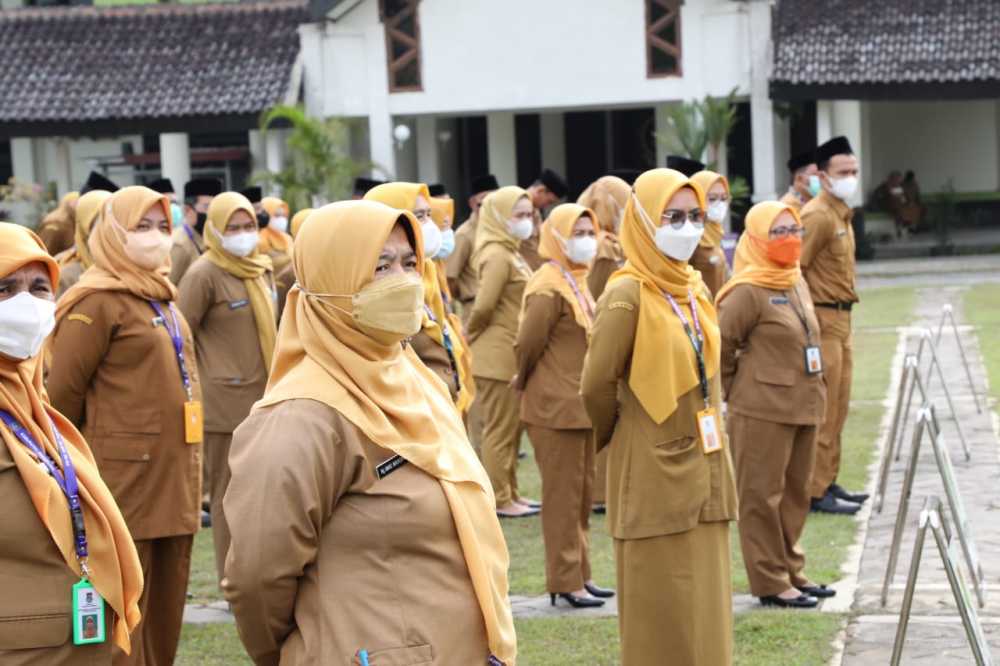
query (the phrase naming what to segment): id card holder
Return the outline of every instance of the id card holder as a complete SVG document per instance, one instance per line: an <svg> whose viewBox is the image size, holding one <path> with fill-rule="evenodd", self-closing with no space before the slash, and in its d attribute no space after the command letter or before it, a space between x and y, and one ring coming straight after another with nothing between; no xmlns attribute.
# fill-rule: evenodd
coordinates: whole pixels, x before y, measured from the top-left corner
<svg viewBox="0 0 1000 666"><path fill-rule="evenodd" d="M821 352L820 348L816 346L807 346L805 349L805 367L807 375L813 375L820 374L823 370L823 366Z"/></svg>
<svg viewBox="0 0 1000 666"><path fill-rule="evenodd" d="M697 419L699 432L704 454L711 454L722 450L722 438L719 425L719 419L715 408L710 407L697 413Z"/></svg>
<svg viewBox="0 0 1000 666"><path fill-rule="evenodd" d="M72 587L72 607L73 641L75 645L83 645L99 643L103 643L106 639L105 614L104 601L87 579L82 579Z"/></svg>
<svg viewBox="0 0 1000 666"><path fill-rule="evenodd" d="M186 443L191 444L201 443L203 440L203 407L201 401L189 401L184 403L185 439Z"/></svg>

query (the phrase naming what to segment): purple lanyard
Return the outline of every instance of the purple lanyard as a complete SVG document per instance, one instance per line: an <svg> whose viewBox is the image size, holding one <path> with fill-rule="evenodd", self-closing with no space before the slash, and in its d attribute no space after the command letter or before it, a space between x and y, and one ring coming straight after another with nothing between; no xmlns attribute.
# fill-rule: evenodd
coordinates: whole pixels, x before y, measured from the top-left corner
<svg viewBox="0 0 1000 666"><path fill-rule="evenodd" d="M573 291L579 303L583 309L589 321L593 321L594 313L590 303L586 300L572 276L563 266L554 261L548 262L559 269Z"/></svg>
<svg viewBox="0 0 1000 666"><path fill-rule="evenodd" d="M77 477L74 466L64 441L55 424L50 417L50 423L61 462L62 471L25 428L8 412L0 410L0 419L31 452L53 478L68 500L71 514L76 554L85 577L89 575L86 563L88 552L86 533Z"/></svg>
<svg viewBox="0 0 1000 666"><path fill-rule="evenodd" d="M661 290L661 292L670 305L676 315L680 320L687 335L694 349L697 362L702 395L707 409L710 405L710 394L706 368L704 358L704 338L697 311L696 303L691 290L688 291L688 298L694 324L694 331L687 317L674 298L666 292Z"/></svg>
<svg viewBox="0 0 1000 666"><path fill-rule="evenodd" d="M183 385L188 401L193 401L193 393L189 374L186 368L186 364L183 352L183 342L182 331L174 309L172 304L168 305L170 312L172 324L167 319L160 303L156 301L150 300L149 302L163 324L171 339L177 359Z"/></svg>
<svg viewBox="0 0 1000 666"><path fill-rule="evenodd" d="M199 254L203 254L203 249L199 246L190 227L184 223L183 228L185 232L197 250L198 250Z"/></svg>

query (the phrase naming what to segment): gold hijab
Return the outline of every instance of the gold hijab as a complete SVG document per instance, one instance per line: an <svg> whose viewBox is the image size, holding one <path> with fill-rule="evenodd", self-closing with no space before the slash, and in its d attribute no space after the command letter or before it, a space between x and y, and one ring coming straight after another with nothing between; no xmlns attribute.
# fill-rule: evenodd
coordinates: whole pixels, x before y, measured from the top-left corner
<svg viewBox="0 0 1000 666"><path fill-rule="evenodd" d="M614 273L608 282L628 277L640 283L640 307L629 380L629 385L646 411L657 424L662 423L676 410L678 398L700 384L694 351L681 323L663 293L672 295L690 321L691 315L689 295L693 296L704 338L704 355L707 375L711 379L718 371L721 346L716 311L710 300L700 274L687 263L670 259L659 250L642 216L643 211L653 227L659 227L662 213L675 193L683 187L691 187L704 210L704 195L700 187L678 172L670 169L658 168L643 173L635 182L634 193L627 202L621 232L621 240L627 261L624 267Z"/></svg>
<svg viewBox="0 0 1000 666"><path fill-rule="evenodd" d="M598 249L595 260L609 259L620 264L623 260L622 253L616 230L623 215L626 203L631 194L631 188L625 180L615 176L605 176L592 183L578 198L577 203L594 211L597 215L597 221L600 227Z"/></svg>
<svg viewBox="0 0 1000 666"><path fill-rule="evenodd" d="M732 288L740 284L751 284L775 290L788 290L798 283L802 275L798 262L793 268L783 267L770 260L767 255L767 247L770 229L780 213L790 212L798 225L802 226L798 212L792 207L777 201L766 201L754 205L745 217L745 230L737 246L734 264L734 275L720 290L716 297L716 304L719 304Z"/></svg>
<svg viewBox="0 0 1000 666"><path fill-rule="evenodd" d="M726 177L713 171L704 170L696 173L691 176L691 180L699 185L704 193L706 198L709 190L715 183L721 181L725 189L727 196L730 196L730 186ZM704 233L698 245L707 248L713 248L718 246L721 241L724 234L724 230L721 223L712 221L706 218L704 229Z"/></svg>
<svg viewBox="0 0 1000 666"><path fill-rule="evenodd" d="M344 201L318 208L300 231L301 242L295 244L293 263L298 282L290 291L277 343L274 367L259 407L293 399L311 399L331 406L376 443L401 456L440 482L450 508L477 599L483 614L491 652L507 664L515 664L516 640L508 594L507 571L509 557L496 514L491 484L467 439L464 426L443 383L418 359L412 349L398 344L384 346L361 331L350 316L309 294L355 294L372 281L379 254L396 223L408 224L417 246L418 266L424 266L421 233L413 215L371 201Z"/></svg>
<svg viewBox="0 0 1000 666"><path fill-rule="evenodd" d="M256 220L256 215L252 205L243 195L235 192L225 192L213 198L208 210L204 238L207 250L204 256L214 264L235 277L243 280L248 294L258 333L261 351L265 366L270 371L276 336L276 322L274 293L267 275L272 269L271 258L257 250L246 257L238 257L226 251L222 246L222 238L229 220L237 211L242 210Z"/></svg>
<svg viewBox="0 0 1000 666"><path fill-rule="evenodd" d="M533 294L547 294L556 293L566 299L572 308L577 322L584 330L589 331L592 323L595 305L586 282L588 267L572 263L566 255L564 247L566 242L570 239L574 225L582 216L590 216L595 232L599 231L595 212L578 204L565 203L555 207L541 227L539 252L542 257L548 260L532 275L525 288L524 299ZM567 281L564 270L574 282L576 289Z"/></svg>
<svg viewBox="0 0 1000 666"><path fill-rule="evenodd" d="M306 208L297 212L292 218L290 224L290 229L291 235L294 239L302 225L313 210L313 208Z"/></svg>
<svg viewBox="0 0 1000 666"><path fill-rule="evenodd" d="M260 229L260 241L257 249L265 254L274 251L289 253L293 244L292 236L285 232L278 231L270 226ZM264 197L261 201L262 208L273 218L282 214L286 217L290 216L288 204L278 197ZM291 229L291 221L289 221L289 229Z"/></svg>
<svg viewBox="0 0 1000 666"><path fill-rule="evenodd" d="M50 405L44 388L41 354L22 362L0 355L0 410L6 411L26 429L42 449L62 468L52 427L56 427L61 435L77 474L88 545L89 580L114 612L110 638L126 653L130 652L130 634L141 618L138 602L143 586L141 566L127 526L111 493L101 478L90 448L75 427ZM67 565L77 576L82 574L76 555L72 520L67 500L59 486L7 427L0 423L0 439L11 455L40 520L51 536ZM53 285L58 284L59 269L35 234L17 225L0 222L0 277L7 276L29 263L40 262L47 266Z"/></svg>
<svg viewBox="0 0 1000 666"><path fill-rule="evenodd" d="M74 213L75 224L74 237L74 247L58 257L61 267L75 260L79 262L85 270L93 265L93 258L89 250L88 241L93 227L98 220L101 208L111 195L107 190L93 190L79 197Z"/></svg>
<svg viewBox="0 0 1000 666"><path fill-rule="evenodd" d="M521 198L530 198L526 190L516 186L506 186L492 192L484 199L479 210L474 247L472 258L472 265L478 268L479 258L486 247L491 244L497 244L508 249L510 253L517 255L521 242L510 233L507 223L512 213L514 207ZM525 271L530 271L525 264Z"/></svg>

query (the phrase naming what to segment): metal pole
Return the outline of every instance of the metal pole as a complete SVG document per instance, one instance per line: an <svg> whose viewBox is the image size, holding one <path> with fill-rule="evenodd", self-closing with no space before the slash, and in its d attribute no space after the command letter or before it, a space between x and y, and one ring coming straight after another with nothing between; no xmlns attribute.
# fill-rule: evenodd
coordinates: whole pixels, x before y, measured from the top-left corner
<svg viewBox="0 0 1000 666"><path fill-rule="evenodd" d="M982 414L982 407L978 395L975 384L956 322L954 317L951 305L945 305L945 313L951 322L951 326L954 333L969 385L978 414Z"/></svg>
<svg viewBox="0 0 1000 666"><path fill-rule="evenodd" d="M934 496L926 498L919 518L917 535L915 540L909 573L900 612L900 617L894 643L890 666L898 666L900 661L911 611L915 591L930 512L937 510L937 500Z"/></svg>
<svg viewBox="0 0 1000 666"><path fill-rule="evenodd" d="M903 415L903 432L900 434L900 438L905 438L906 420L909 416L911 409L913 394L916 386L911 385L907 396L905 408ZM919 374L919 369L925 343L925 339L921 337L915 357L916 357L917 371ZM896 452L895 460L898 462L900 455L901 447Z"/></svg>
<svg viewBox="0 0 1000 666"><path fill-rule="evenodd" d="M965 455L967 461L971 460L971 453L959 420L943 370L938 360L936 352L936 347L930 339L931 333L929 329L925 329L924 334L925 338L928 342L932 360L932 366L936 364L943 387L946 398L954 420ZM929 378L927 387L929 388L931 378Z"/></svg>
<svg viewBox="0 0 1000 666"><path fill-rule="evenodd" d="M906 400L907 385L910 381L912 370L916 364L916 355L909 354L904 357L903 369L898 391L891 428L881 462L875 507L876 512L881 513L884 502L884 498L891 462L897 448L896 443L899 436L899 427L902 420L903 405Z"/></svg>
<svg viewBox="0 0 1000 666"><path fill-rule="evenodd" d="M970 647L974 655L977 666L991 666L992 660L988 652L984 653L984 649L977 628L979 624L978 617L973 607L967 597L967 589L958 569L957 564L950 551L950 544L946 540L932 512L931 517L931 528L958 608ZM939 509L936 513L940 514Z"/></svg>

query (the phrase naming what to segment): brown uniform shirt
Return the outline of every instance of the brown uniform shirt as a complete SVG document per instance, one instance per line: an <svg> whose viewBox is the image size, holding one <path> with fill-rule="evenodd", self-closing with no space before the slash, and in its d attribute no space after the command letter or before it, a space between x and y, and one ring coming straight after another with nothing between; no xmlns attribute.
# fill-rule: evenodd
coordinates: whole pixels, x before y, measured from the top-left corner
<svg viewBox="0 0 1000 666"><path fill-rule="evenodd" d="M479 259L478 272L480 279L479 289L466 324L467 336L471 346L474 376L506 382L511 380L517 371L514 349L524 289L530 274L530 270L520 255L498 245L494 244L487 247Z"/></svg>
<svg viewBox="0 0 1000 666"><path fill-rule="evenodd" d="M532 272L538 269L546 260L542 258L539 252L539 244L540 240L538 236L533 236L521 242L519 251Z"/></svg>
<svg viewBox="0 0 1000 666"><path fill-rule="evenodd" d="M628 381L639 311L640 285L632 279L621 279L609 284L599 302L581 382L581 393L594 426L597 449L608 446L608 524L612 537L619 539L637 539L687 532L700 523L735 520L737 516L737 496L727 436L723 435L724 451L705 455L699 439L696 414L705 407L700 388L696 387L678 398L677 410L661 424L656 424L645 411L629 386ZM717 375L710 379L711 402L718 410L721 405L721 384Z"/></svg>
<svg viewBox="0 0 1000 666"><path fill-rule="evenodd" d="M852 303L859 301L855 288L856 277L855 256L855 238L851 222L853 211L847 204L824 191L804 205L801 211L804 233L802 253L800 263L814 303Z"/></svg>
<svg viewBox="0 0 1000 666"><path fill-rule="evenodd" d="M732 290L718 307L722 341L721 374L729 411L760 420L793 425L819 425L825 420L826 388L822 374L807 374L805 364L805 350L807 346L820 347L820 330L807 285L802 279L790 291L779 291L748 284L739 285Z"/></svg>
<svg viewBox="0 0 1000 666"><path fill-rule="evenodd" d="M474 248L478 216L474 212L468 220L461 225L455 233L455 248L446 261L446 275L452 296L463 303L469 303L475 298L478 287L478 276L475 268L471 263L471 259Z"/></svg>
<svg viewBox="0 0 1000 666"><path fill-rule="evenodd" d="M446 349L422 330L410 339L410 343L414 351L423 363L439 377L447 386L453 401L457 398L459 390L459 376L454 372Z"/></svg>
<svg viewBox="0 0 1000 666"><path fill-rule="evenodd" d="M191 326L195 341L199 369L203 378L205 431L229 434L248 416L253 403L262 397L267 381L267 376L252 308L244 281L223 270L205 257L200 257L187 272L179 285L177 305Z"/></svg>
<svg viewBox="0 0 1000 666"><path fill-rule="evenodd" d="M38 235L44 243L50 255L54 256L65 251L73 246L75 242L75 220L71 217L68 219L57 219L42 223L38 230Z"/></svg>
<svg viewBox="0 0 1000 666"><path fill-rule="evenodd" d="M102 476L118 504L135 540L194 534L200 525L201 468L202 445L185 443L184 405L186 399L174 346L165 326L153 323L156 314L147 301L125 292L101 291L86 296L71 309L56 330L52 340L52 363L47 385L52 404L81 429L94 454ZM201 400L201 388L190 329L178 311L177 318L182 329L183 352L195 399Z"/></svg>
<svg viewBox="0 0 1000 666"><path fill-rule="evenodd" d="M77 283L85 270L82 263L78 260L74 260L62 266L61 265L60 278L57 293L57 299L71 287Z"/></svg>
<svg viewBox="0 0 1000 666"><path fill-rule="evenodd" d="M690 262L691 266L696 270L700 271L704 282L711 294L713 299L718 292L728 279L729 275L729 268L724 251L718 246L707 248L699 245L692 256Z"/></svg>
<svg viewBox="0 0 1000 666"><path fill-rule="evenodd" d="M204 251L205 245L202 235L192 228L183 226L173 231L172 237L173 244L170 251L171 261L170 280L177 286L186 272ZM194 238L193 242L186 229L189 229Z"/></svg>
<svg viewBox="0 0 1000 666"><path fill-rule="evenodd" d="M485 624L471 582L450 509L439 482L410 463L377 480L374 468L395 454L376 445L334 409L317 401L298 399L256 409L234 435L230 464L233 475L225 499L225 510L233 535L222 588L231 605L244 646L257 665L298 664L357 664L354 655L360 647L368 650L373 663L462 665L485 664L489 654Z"/></svg>
<svg viewBox="0 0 1000 666"><path fill-rule="evenodd" d="M619 241L615 238L603 234L599 239L597 252L596 256L587 276L588 287L595 301L600 298L611 275L624 264L624 255Z"/></svg>
<svg viewBox="0 0 1000 666"><path fill-rule="evenodd" d="M799 194L794 189L790 189L780 198L779 202L785 204L800 212L804 204Z"/></svg>
<svg viewBox="0 0 1000 666"><path fill-rule="evenodd" d="M526 298L516 344L518 388L523 391L521 398L521 420L526 423L556 429L589 429L591 424L580 396L580 378L587 349L587 333L576 321L572 306L560 295L538 293Z"/></svg>
<svg viewBox="0 0 1000 666"><path fill-rule="evenodd" d="M288 294L296 279L293 266L290 262L282 269L276 272L274 280L277 297L277 310L279 322L284 311Z"/></svg>

